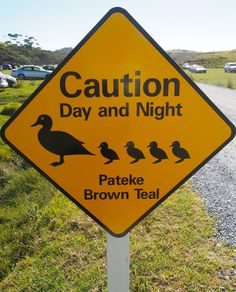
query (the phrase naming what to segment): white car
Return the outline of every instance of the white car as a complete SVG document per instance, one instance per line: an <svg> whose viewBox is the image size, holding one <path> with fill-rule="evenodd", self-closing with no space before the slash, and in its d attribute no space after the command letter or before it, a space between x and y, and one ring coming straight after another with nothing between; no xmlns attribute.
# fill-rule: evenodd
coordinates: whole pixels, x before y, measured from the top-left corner
<svg viewBox="0 0 236 292"><path fill-rule="evenodd" d="M13 85L17 83L17 79L15 78L10 75L5 74L6 80L8 84L8 87L12 87Z"/></svg>
<svg viewBox="0 0 236 292"><path fill-rule="evenodd" d="M194 64L189 67L189 71L193 73L206 73L207 71L207 69L202 66L195 64Z"/></svg>
<svg viewBox="0 0 236 292"><path fill-rule="evenodd" d="M14 77L20 79L18 80L31 79L44 79L49 76L52 72L53 71L45 70L38 66L30 65L27 65L23 66L19 67L21 68L13 69L11 75Z"/></svg>
<svg viewBox="0 0 236 292"><path fill-rule="evenodd" d="M236 71L236 62L229 62L225 64L224 69L225 72L235 73Z"/></svg>
<svg viewBox="0 0 236 292"><path fill-rule="evenodd" d="M0 72L0 88L4 88L8 87L8 83L6 77L3 73Z"/></svg>
<svg viewBox="0 0 236 292"><path fill-rule="evenodd" d="M191 65L188 63L184 63L182 66L183 69L189 69Z"/></svg>

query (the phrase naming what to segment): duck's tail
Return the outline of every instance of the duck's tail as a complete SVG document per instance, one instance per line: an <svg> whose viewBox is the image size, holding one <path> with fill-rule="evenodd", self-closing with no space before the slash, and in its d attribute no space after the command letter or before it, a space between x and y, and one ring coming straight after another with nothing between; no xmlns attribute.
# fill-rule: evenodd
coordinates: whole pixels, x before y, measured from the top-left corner
<svg viewBox="0 0 236 292"><path fill-rule="evenodd" d="M80 154L89 155L96 155L92 153L85 148L84 149L83 153Z"/></svg>

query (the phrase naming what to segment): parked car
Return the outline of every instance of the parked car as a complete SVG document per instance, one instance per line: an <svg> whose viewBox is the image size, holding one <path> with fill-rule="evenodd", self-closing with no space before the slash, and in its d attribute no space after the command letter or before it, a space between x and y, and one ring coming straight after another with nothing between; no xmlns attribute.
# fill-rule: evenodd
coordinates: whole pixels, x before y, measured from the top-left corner
<svg viewBox="0 0 236 292"><path fill-rule="evenodd" d="M48 77L52 72L53 71L45 70L38 66L30 65L27 65L23 66L19 67L21 68L13 69L11 75L14 77L20 79L18 80L31 79L44 79Z"/></svg>
<svg viewBox="0 0 236 292"><path fill-rule="evenodd" d="M12 68L11 64L3 64L2 67L3 70L11 70Z"/></svg>
<svg viewBox="0 0 236 292"><path fill-rule="evenodd" d="M182 66L183 69L189 69L191 65L188 63L184 63Z"/></svg>
<svg viewBox="0 0 236 292"><path fill-rule="evenodd" d="M10 75L5 74L6 80L8 84L8 87L12 87L13 85L17 83L17 79Z"/></svg>
<svg viewBox="0 0 236 292"><path fill-rule="evenodd" d="M207 69L202 66L195 64L191 65L189 68L190 72L195 73L206 73L207 71Z"/></svg>
<svg viewBox="0 0 236 292"><path fill-rule="evenodd" d="M229 62L225 64L224 69L225 72L234 73L236 73L236 62Z"/></svg>
<svg viewBox="0 0 236 292"><path fill-rule="evenodd" d="M4 88L8 87L8 83L6 79L6 76L2 73L0 71L0 88Z"/></svg>
<svg viewBox="0 0 236 292"><path fill-rule="evenodd" d="M42 67L45 71L46 70L53 71L56 67L56 65L46 65Z"/></svg>

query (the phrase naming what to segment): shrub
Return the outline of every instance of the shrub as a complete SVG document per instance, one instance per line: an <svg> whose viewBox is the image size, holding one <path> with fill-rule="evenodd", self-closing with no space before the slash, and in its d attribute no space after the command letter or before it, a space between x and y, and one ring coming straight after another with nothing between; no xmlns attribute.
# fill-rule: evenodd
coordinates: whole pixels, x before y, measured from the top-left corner
<svg viewBox="0 0 236 292"><path fill-rule="evenodd" d="M24 85L22 81L19 81L13 85L13 88L20 88L24 87Z"/></svg>
<svg viewBox="0 0 236 292"><path fill-rule="evenodd" d="M0 113L1 115L5 115L10 116L19 108L21 104L19 103L10 103L8 104L4 107Z"/></svg>
<svg viewBox="0 0 236 292"><path fill-rule="evenodd" d="M227 86L227 88L233 89L234 88L233 83L231 79L228 79Z"/></svg>

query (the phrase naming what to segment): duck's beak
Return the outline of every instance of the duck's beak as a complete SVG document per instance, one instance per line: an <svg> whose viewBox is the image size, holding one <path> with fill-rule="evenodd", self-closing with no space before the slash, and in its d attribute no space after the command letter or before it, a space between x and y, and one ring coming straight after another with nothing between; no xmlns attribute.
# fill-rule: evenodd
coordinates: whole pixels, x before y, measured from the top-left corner
<svg viewBox="0 0 236 292"><path fill-rule="evenodd" d="M128 144L127 144L123 147L128 147Z"/></svg>
<svg viewBox="0 0 236 292"><path fill-rule="evenodd" d="M34 124L31 125L31 127L33 127L39 125L38 119Z"/></svg>
<svg viewBox="0 0 236 292"><path fill-rule="evenodd" d="M150 144L146 147L151 147L151 144Z"/></svg>
<svg viewBox="0 0 236 292"><path fill-rule="evenodd" d="M101 144L97 147L100 148L102 147Z"/></svg>
<svg viewBox="0 0 236 292"><path fill-rule="evenodd" d="M168 147L173 147L174 146L173 143Z"/></svg>

